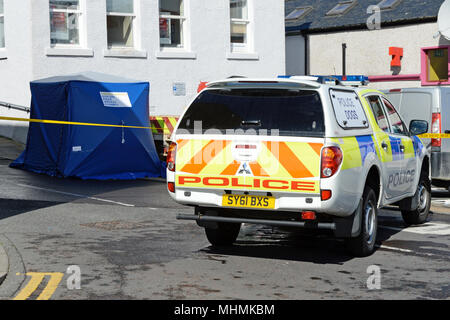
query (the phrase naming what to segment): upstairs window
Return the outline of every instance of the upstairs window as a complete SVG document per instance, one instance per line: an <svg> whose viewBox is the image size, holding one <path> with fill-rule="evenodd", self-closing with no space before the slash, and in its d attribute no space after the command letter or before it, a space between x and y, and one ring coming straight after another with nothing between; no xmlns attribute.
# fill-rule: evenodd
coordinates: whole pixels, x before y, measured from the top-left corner
<svg viewBox="0 0 450 320"><path fill-rule="evenodd" d="M239 49L246 49L248 42L248 26L250 22L248 18L248 0L230 0L230 6L231 28L231 43L232 51L239 51Z"/></svg>
<svg viewBox="0 0 450 320"><path fill-rule="evenodd" d="M357 1L355 0L351 1L351 0L347 1L342 1L340 2L325 15L330 16L342 15L346 13L356 5Z"/></svg>
<svg viewBox="0 0 450 320"><path fill-rule="evenodd" d="M134 12L134 0L107 0L107 39L109 48L130 48L134 47L134 22L136 16Z"/></svg>
<svg viewBox="0 0 450 320"><path fill-rule="evenodd" d="M160 47L184 48L184 26L186 19L184 12L184 0L160 0L159 3L160 18L159 22L160 28Z"/></svg>
<svg viewBox="0 0 450 320"><path fill-rule="evenodd" d="M395 8L400 2L402 0L382 0L381 2L376 5L382 10L386 10Z"/></svg>
<svg viewBox="0 0 450 320"><path fill-rule="evenodd" d="M299 20L306 16L313 8L311 7L299 7L295 9L285 17L286 21L290 21Z"/></svg>
<svg viewBox="0 0 450 320"><path fill-rule="evenodd" d="M79 32L80 21L82 14L80 0L49 0L50 10L50 31L51 45L54 46L59 44L66 45L80 45L80 30Z"/></svg>
<svg viewBox="0 0 450 320"><path fill-rule="evenodd" d="M3 0L0 0L0 48L4 48L5 46L5 42L4 25L4 13Z"/></svg>

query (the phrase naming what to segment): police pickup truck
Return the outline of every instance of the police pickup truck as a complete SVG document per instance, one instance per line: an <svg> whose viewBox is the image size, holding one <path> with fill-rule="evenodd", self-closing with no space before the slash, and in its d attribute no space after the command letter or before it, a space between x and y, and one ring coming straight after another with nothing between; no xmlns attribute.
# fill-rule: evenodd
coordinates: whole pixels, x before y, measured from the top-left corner
<svg viewBox="0 0 450 320"><path fill-rule="evenodd" d="M431 198L429 171L429 155L417 135L427 132L428 122L420 120L411 120L408 128L384 94L375 90L341 85L337 80L331 84L319 78L292 77L269 79L229 79L210 83L197 96L182 115L172 136L167 159L167 185L170 196L178 203L194 207L195 211L193 215L179 214L178 219L195 220L199 226L204 227L209 241L214 246L230 245L236 241L242 223L332 230L337 238L345 238L351 253L356 256L369 256L374 250L377 235L378 209L388 205L398 205L406 225L424 223L429 213Z"/></svg>

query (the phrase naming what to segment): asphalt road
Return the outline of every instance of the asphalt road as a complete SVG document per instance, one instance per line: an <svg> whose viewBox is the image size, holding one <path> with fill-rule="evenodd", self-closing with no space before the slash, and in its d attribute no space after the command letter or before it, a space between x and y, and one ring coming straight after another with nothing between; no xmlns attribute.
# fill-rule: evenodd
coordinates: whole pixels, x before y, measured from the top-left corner
<svg viewBox="0 0 450 320"><path fill-rule="evenodd" d="M69 179L57 179L9 168L8 164L21 150L22 146L0 138L0 240L9 255L10 271L0 288L0 299L362 299L450 299L450 214L450 195L444 190L434 190L433 214L425 225L405 229L398 211L382 210L380 214L380 229L377 252L366 258L353 258L348 256L343 242L324 234L314 236L299 232L290 232L274 228L257 226L244 226L235 246L223 249L212 249L200 228L193 222L175 220L176 213L192 213L191 209L176 205L168 198L164 181L158 179L121 182L117 181L104 182ZM379 288L369 289L367 283L374 267L380 270ZM72 270L80 271L80 289L77 284L77 273Z"/></svg>

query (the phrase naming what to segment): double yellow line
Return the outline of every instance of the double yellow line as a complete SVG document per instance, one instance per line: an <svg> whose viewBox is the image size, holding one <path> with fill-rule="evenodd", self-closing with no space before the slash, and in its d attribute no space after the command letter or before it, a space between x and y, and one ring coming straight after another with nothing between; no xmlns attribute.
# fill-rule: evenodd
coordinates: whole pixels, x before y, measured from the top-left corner
<svg viewBox="0 0 450 320"><path fill-rule="evenodd" d="M63 278L64 274L56 272L54 273L45 273L31 272L27 272L26 275L31 277L29 281L26 286L21 290L17 296L12 299L15 300L24 300L28 299L39 286L47 275L50 277L45 287L37 298L36 300L49 300L57 288L59 284Z"/></svg>
<svg viewBox="0 0 450 320"><path fill-rule="evenodd" d="M92 123L77 122L63 121L52 120L34 119L11 117L0 116L0 120L8 120L13 121L30 122L37 123L56 124L74 125L83 126L88 126L109 127L129 128L140 129L153 129L150 127L139 126L119 125L106 124Z"/></svg>

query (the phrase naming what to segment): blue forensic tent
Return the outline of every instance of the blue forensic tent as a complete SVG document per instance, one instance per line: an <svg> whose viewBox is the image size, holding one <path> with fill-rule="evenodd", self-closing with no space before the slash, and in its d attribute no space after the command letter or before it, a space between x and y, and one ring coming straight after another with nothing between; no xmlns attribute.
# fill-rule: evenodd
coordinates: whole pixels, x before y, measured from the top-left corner
<svg viewBox="0 0 450 320"><path fill-rule="evenodd" d="M147 129L38 123L30 123L25 151L10 165L13 167L60 177L78 177L84 179L130 179L165 176L165 171L156 151L151 131ZM55 77L34 81L30 84L32 97L30 118L36 119L146 127L150 127L148 106L149 98L149 82L139 82L98 73L89 72L75 75Z"/></svg>

